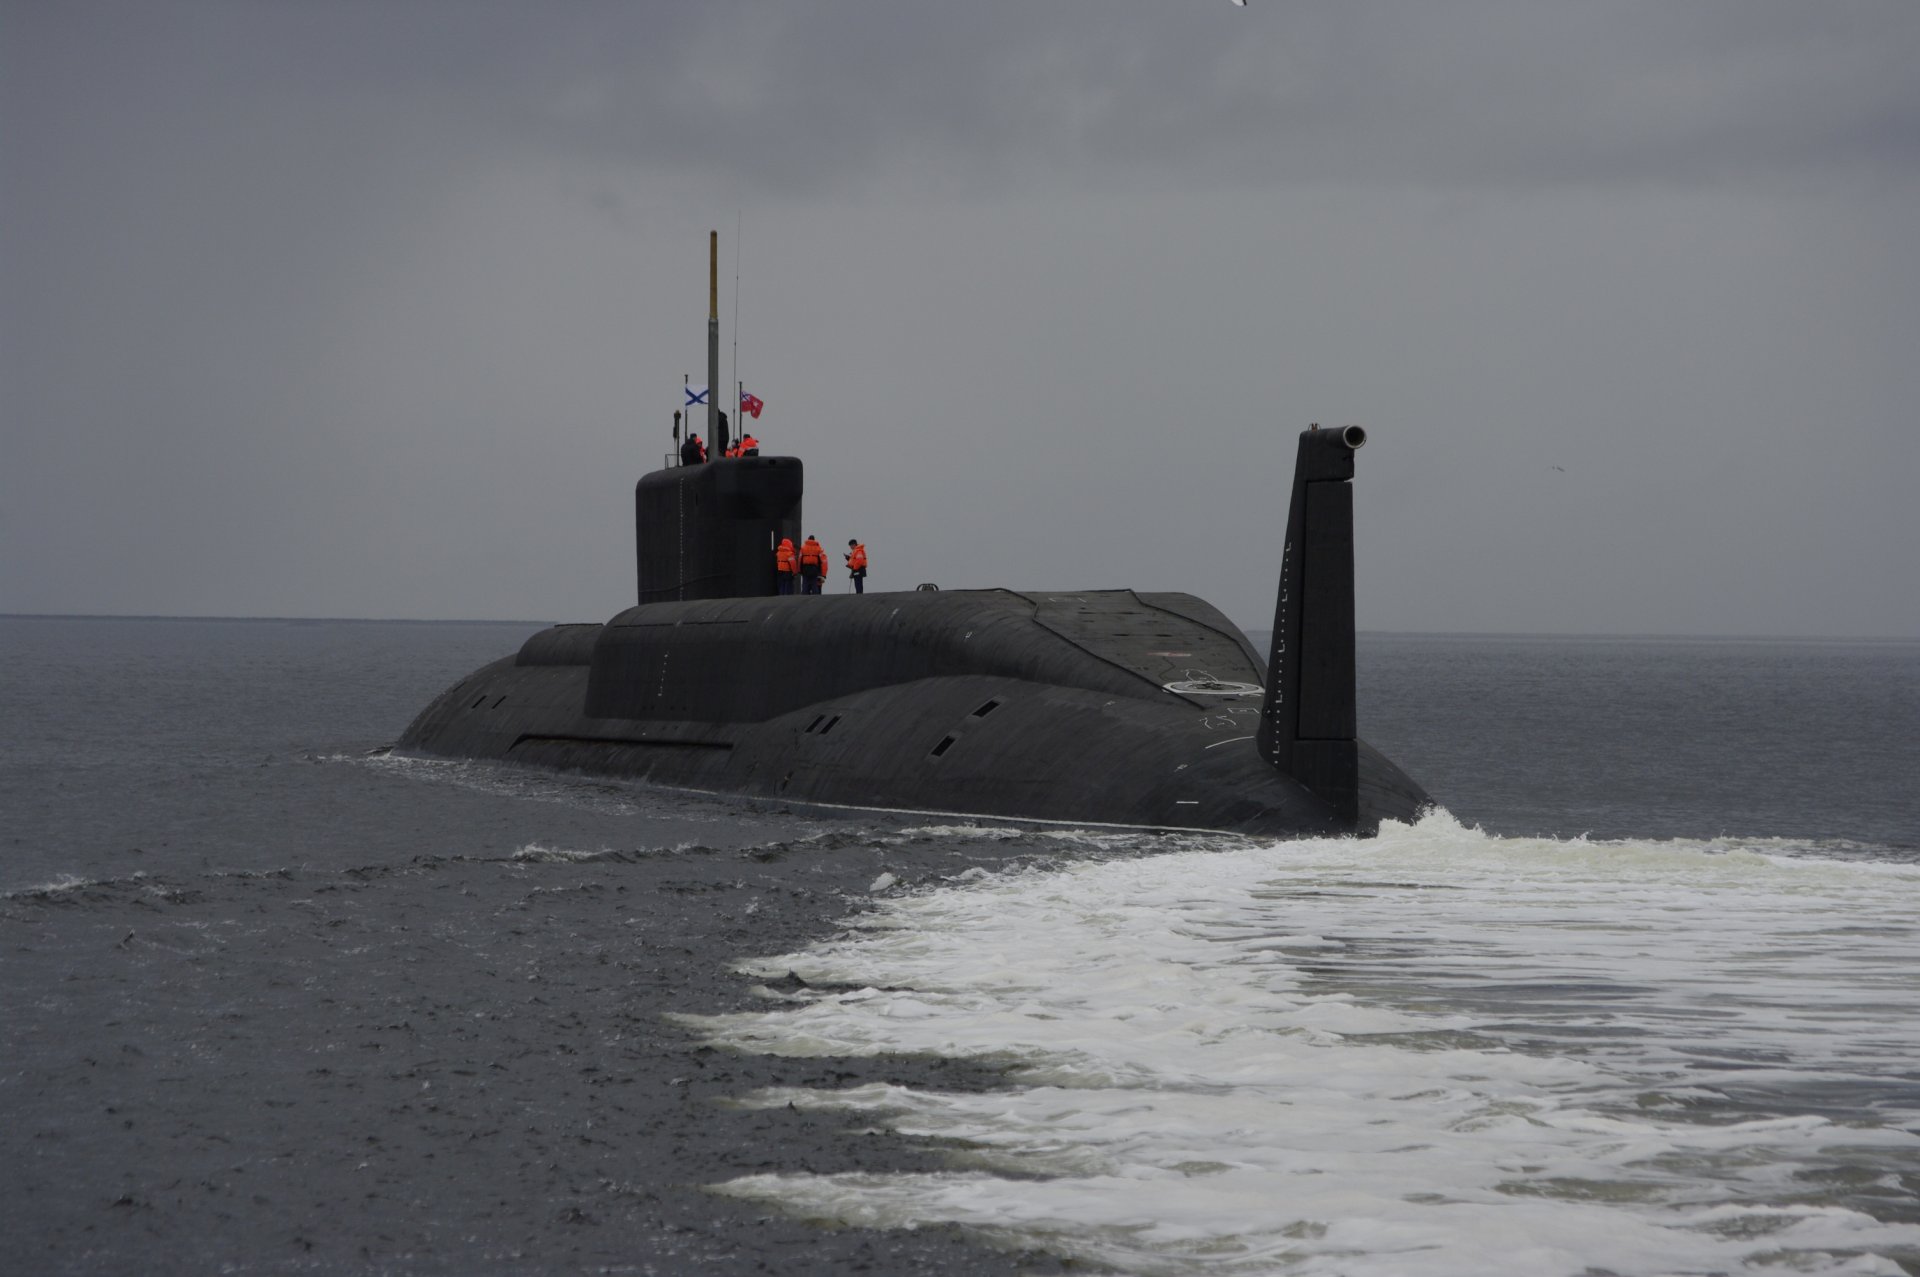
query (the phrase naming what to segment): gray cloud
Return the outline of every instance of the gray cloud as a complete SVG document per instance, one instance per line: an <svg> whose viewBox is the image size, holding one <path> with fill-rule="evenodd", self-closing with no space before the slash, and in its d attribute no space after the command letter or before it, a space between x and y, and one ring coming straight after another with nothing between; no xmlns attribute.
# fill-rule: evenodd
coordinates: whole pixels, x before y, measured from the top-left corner
<svg viewBox="0 0 1920 1277"><path fill-rule="evenodd" d="M546 147L579 147L633 163L721 175L755 191L809 191L843 182L891 179L903 165L937 169L949 181L1001 187L1055 173L1074 182L1191 179L1256 188L1322 180L1597 183L1633 179L1695 185L1914 166L1920 99L1904 69L1920 38L1920 17L1907 5L1572 5L1524 3L1288 5L1239 16L1206 4L1006 3L960 5L836 3L573 9L556 25L504 10L497 37L530 53L515 67L476 59L447 66L438 86Z"/></svg>

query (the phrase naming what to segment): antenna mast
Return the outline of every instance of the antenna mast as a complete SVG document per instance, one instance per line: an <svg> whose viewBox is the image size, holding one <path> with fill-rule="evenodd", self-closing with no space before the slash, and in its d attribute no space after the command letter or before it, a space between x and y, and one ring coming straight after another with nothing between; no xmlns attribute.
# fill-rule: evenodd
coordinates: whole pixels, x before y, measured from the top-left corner
<svg viewBox="0 0 1920 1277"><path fill-rule="evenodd" d="M717 230L710 232L710 309L708 330L709 440L709 458L717 460L724 456L727 441L719 419L718 388L720 384L718 358L719 344L718 307L718 263Z"/></svg>
<svg viewBox="0 0 1920 1277"><path fill-rule="evenodd" d="M734 424L740 436L744 437L746 431L739 419L740 403L743 392L743 383L738 380L738 347L741 234L741 212L736 209L736 263L733 320L732 359L732 378L736 384Z"/></svg>

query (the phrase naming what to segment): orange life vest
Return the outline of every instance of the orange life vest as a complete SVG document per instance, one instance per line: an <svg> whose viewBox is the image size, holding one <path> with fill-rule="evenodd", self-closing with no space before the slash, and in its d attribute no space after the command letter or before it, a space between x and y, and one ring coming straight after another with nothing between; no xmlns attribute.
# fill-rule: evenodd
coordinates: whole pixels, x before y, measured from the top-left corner
<svg viewBox="0 0 1920 1277"><path fill-rule="evenodd" d="M747 434L740 442L740 455L758 455L759 443L751 434Z"/></svg>
<svg viewBox="0 0 1920 1277"><path fill-rule="evenodd" d="M776 563L777 571L784 574L792 574L795 570L795 551L790 539L783 538L776 551Z"/></svg>
<svg viewBox="0 0 1920 1277"><path fill-rule="evenodd" d="M799 552L799 562L802 568L802 574L807 575L804 569L810 566L816 569L814 575L824 578L828 574L826 558L822 546L810 536L802 545Z"/></svg>
<svg viewBox="0 0 1920 1277"><path fill-rule="evenodd" d="M850 571L864 571L867 566L867 554L863 544L856 544L847 556L847 565Z"/></svg>
<svg viewBox="0 0 1920 1277"><path fill-rule="evenodd" d="M742 454L742 447L740 443L736 442L729 444L723 455L727 458L739 458Z"/></svg>

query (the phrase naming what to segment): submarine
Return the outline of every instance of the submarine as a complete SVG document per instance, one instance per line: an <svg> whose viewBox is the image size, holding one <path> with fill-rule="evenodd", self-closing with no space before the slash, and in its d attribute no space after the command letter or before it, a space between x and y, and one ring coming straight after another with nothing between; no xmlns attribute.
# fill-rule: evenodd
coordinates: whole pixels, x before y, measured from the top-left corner
<svg viewBox="0 0 1920 1277"><path fill-rule="evenodd" d="M914 590L843 595L779 594L773 551L783 537L800 543L804 465L798 456L727 456L727 420L709 403L709 434L717 459L664 465L635 484L636 602L604 623L554 625L447 689L412 721L394 748L401 754L483 760L635 779L667 787L831 809L896 812L1023 823L1291 837L1373 833L1382 820L1413 821L1432 802L1415 780L1357 736L1352 477L1367 432L1358 426L1300 432L1282 546L1271 644L1264 663L1246 635L1213 606L1190 594L1135 591ZM717 266L710 278L709 367L717 373Z"/></svg>

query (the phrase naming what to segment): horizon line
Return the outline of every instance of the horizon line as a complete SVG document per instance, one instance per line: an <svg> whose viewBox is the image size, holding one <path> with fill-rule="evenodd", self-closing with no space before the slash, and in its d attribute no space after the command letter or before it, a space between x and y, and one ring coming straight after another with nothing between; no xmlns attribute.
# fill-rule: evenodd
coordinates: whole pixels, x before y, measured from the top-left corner
<svg viewBox="0 0 1920 1277"><path fill-rule="evenodd" d="M1360 628L1358 634L1406 637L1533 639L1664 640L1831 643L1920 643L1920 635L1862 634L1842 635L1705 632L1393 629ZM597 621L563 622L525 618L425 618L405 617L113 613L41 613L0 611L0 620L66 620L285 623L338 623L351 624L552 626L562 624L603 624ZM1264 626L1239 626L1243 634L1272 632Z"/></svg>

